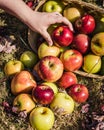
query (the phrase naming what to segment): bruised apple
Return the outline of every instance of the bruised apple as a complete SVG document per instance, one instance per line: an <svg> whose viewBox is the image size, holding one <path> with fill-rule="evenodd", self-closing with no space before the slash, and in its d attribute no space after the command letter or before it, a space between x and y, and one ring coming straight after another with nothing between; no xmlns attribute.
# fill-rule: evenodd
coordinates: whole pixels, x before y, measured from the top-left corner
<svg viewBox="0 0 104 130"><path fill-rule="evenodd" d="M25 71L22 71L16 74L13 78L11 82L11 92L15 95L17 95L21 93L30 93L35 86L36 88L36 82L32 75L29 71L23 70Z"/></svg>

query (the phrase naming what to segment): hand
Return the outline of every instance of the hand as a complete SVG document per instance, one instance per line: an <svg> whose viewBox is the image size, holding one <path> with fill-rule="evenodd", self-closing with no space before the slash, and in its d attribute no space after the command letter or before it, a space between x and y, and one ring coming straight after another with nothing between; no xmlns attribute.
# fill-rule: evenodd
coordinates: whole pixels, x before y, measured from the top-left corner
<svg viewBox="0 0 104 130"><path fill-rule="evenodd" d="M60 13L56 12L49 13L45 12L34 12L33 10L33 15L31 15L31 19L29 19L28 24L28 25L31 29L32 30L37 32L41 34L50 46L54 43L53 42L51 38L51 37L47 31L48 27L52 24L58 23L62 23L66 24L73 32L73 27L71 23L70 21L69 23L69 20L62 16Z"/></svg>

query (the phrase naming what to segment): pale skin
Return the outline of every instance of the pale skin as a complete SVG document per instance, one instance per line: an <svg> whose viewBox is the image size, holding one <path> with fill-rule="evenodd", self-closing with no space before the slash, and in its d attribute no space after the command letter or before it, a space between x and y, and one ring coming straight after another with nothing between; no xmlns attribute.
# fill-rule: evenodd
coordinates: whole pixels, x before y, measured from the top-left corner
<svg viewBox="0 0 104 130"><path fill-rule="evenodd" d="M66 24L73 32L73 28L71 22L70 23L67 19L57 12L50 13L42 12L33 11L30 7L27 6L23 0L0 0L0 8L4 9L7 12L18 18L20 20L25 24L32 30L41 34L50 46L51 44L52 46L53 42L48 32L47 31L48 27L52 24L58 23L62 23Z"/></svg>

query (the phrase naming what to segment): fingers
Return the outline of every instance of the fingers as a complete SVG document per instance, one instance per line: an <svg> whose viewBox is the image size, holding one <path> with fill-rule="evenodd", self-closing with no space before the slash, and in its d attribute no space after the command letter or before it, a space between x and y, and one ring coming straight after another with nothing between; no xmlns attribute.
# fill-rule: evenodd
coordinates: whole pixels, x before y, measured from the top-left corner
<svg viewBox="0 0 104 130"><path fill-rule="evenodd" d="M67 25L70 29L72 31L74 31L72 24L67 18L63 17L60 13L56 12L54 12L52 13L53 17L52 15L53 19L53 24L56 23L63 23Z"/></svg>
<svg viewBox="0 0 104 130"><path fill-rule="evenodd" d="M54 45L53 44L53 42L51 38L51 37L47 31L43 31L41 34L47 42L49 45L50 46Z"/></svg>

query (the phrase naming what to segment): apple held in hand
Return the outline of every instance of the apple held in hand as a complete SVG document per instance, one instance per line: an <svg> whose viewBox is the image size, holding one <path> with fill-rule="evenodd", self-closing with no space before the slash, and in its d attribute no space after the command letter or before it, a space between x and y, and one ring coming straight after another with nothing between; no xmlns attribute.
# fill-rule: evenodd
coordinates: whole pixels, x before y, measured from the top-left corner
<svg viewBox="0 0 104 130"><path fill-rule="evenodd" d="M68 92L68 93L76 102L81 103L85 102L88 98L89 96L89 92L86 86L82 84L76 84L72 85Z"/></svg>
<svg viewBox="0 0 104 130"><path fill-rule="evenodd" d="M83 66L82 67L85 72L90 73L98 73L100 71L101 67L101 57L93 54L88 54L84 56Z"/></svg>
<svg viewBox="0 0 104 130"><path fill-rule="evenodd" d="M27 51L23 52L20 56L20 60L24 65L25 66L28 68L32 68L37 62L38 58L37 54L31 51Z"/></svg>
<svg viewBox="0 0 104 130"><path fill-rule="evenodd" d="M59 80L58 79L57 83L61 88L65 88L65 89L70 87L72 85L77 83L77 79L76 75L72 72L66 71L68 72L63 72L63 74Z"/></svg>
<svg viewBox="0 0 104 130"><path fill-rule="evenodd" d="M60 1L56 0L58 1L54 0L48 0L50 1L46 1L43 5L42 10L44 12L57 12L62 13L63 12L64 4Z"/></svg>
<svg viewBox="0 0 104 130"><path fill-rule="evenodd" d="M58 92L58 85L54 82L44 82L41 84L46 85L48 85L51 89L52 87L52 89L54 93L55 96Z"/></svg>
<svg viewBox="0 0 104 130"><path fill-rule="evenodd" d="M84 34L78 34L75 36L74 37L73 41L71 45L72 48L77 50L81 53L84 54L88 53L88 52L90 49L90 39L88 35Z"/></svg>
<svg viewBox="0 0 104 130"><path fill-rule="evenodd" d="M57 57L55 56L46 56L42 58L37 65L38 66L34 68L34 69L40 78L45 81L50 82L54 82L58 80L62 75L64 69L62 61Z"/></svg>
<svg viewBox="0 0 104 130"><path fill-rule="evenodd" d="M77 19L74 24L75 28L75 30L79 32L80 33L89 34L93 32L95 28L95 21L94 17L88 14L86 14L80 18Z"/></svg>
<svg viewBox="0 0 104 130"><path fill-rule="evenodd" d="M70 97L67 93L65 93L59 92L61 93L57 93L50 105L51 110L52 109L56 108L63 109L63 111L61 113L62 115L67 114L71 114L74 110L74 102L72 98L71 99L71 95Z"/></svg>
<svg viewBox="0 0 104 130"><path fill-rule="evenodd" d="M32 96L35 102L36 101L38 103L42 104L46 104L44 105L49 104L52 102L52 101L54 97L54 94L53 89L46 85L40 84L39 85L38 84L36 88L33 88L32 92Z"/></svg>
<svg viewBox="0 0 104 130"><path fill-rule="evenodd" d="M18 112L25 111L28 113L29 113L34 109L36 104L35 103L33 100L31 95L30 94L26 94L25 93L21 94L18 94L20 95L16 96L13 102L13 106L16 107Z"/></svg>
<svg viewBox="0 0 104 130"><path fill-rule="evenodd" d="M38 107L34 109L33 109L31 113L30 112L29 120L31 125L34 130L36 129L37 130L49 130L53 127L55 119L55 118L54 114L50 108L46 107Z"/></svg>
<svg viewBox="0 0 104 130"><path fill-rule="evenodd" d="M36 82L32 75L29 71L23 70L25 71L22 71L16 74L13 78L11 82L11 92L15 95L17 95L21 93L30 93L35 86L36 88Z"/></svg>
<svg viewBox="0 0 104 130"><path fill-rule="evenodd" d="M11 60L7 62L4 67L4 71L7 76L15 75L17 73L23 70L24 68L24 66L22 62L18 60Z"/></svg>
<svg viewBox="0 0 104 130"><path fill-rule="evenodd" d="M50 55L54 56L58 56L60 53L60 48L54 45L50 46L45 42L44 42L39 46L38 51L38 55L40 59L46 56L50 56Z"/></svg>
<svg viewBox="0 0 104 130"><path fill-rule="evenodd" d="M103 56L104 54L104 32L101 32L96 34L92 37L91 42L91 49L94 54L99 56Z"/></svg>
<svg viewBox="0 0 104 130"><path fill-rule="evenodd" d="M63 47L61 46L69 46L71 43L73 39L73 33L69 28L69 27L65 25L62 25L57 27L53 30L52 34L52 38L55 45Z"/></svg>
<svg viewBox="0 0 104 130"><path fill-rule="evenodd" d="M83 62L83 58L82 54L78 51L74 49L69 49L71 50L67 50L62 53L61 52L60 58L64 66L64 69L67 71L73 71L77 70L81 68Z"/></svg>

